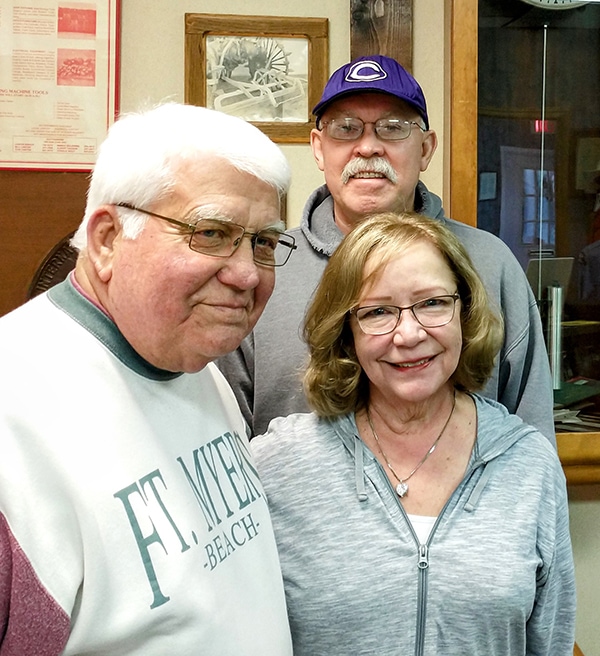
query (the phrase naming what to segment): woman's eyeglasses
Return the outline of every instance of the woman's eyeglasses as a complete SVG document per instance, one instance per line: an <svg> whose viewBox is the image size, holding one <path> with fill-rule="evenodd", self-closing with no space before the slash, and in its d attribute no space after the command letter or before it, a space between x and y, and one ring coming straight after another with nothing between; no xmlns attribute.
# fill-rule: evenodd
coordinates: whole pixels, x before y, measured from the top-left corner
<svg viewBox="0 0 600 656"><path fill-rule="evenodd" d="M458 293L451 295L442 295L428 298L420 301L410 306L403 307L390 305L380 305L366 306L355 308L350 311L356 318L363 333L370 335L384 335L393 332L398 324L403 311L410 310L418 323L422 326L428 328L441 327L451 322L454 317L456 301L460 298Z"/></svg>

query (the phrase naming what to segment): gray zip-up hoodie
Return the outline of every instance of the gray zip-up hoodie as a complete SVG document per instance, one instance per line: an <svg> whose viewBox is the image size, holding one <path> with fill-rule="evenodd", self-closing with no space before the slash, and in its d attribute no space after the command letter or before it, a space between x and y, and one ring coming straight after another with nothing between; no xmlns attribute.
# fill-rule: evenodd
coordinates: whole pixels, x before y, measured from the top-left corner
<svg viewBox="0 0 600 656"><path fill-rule="evenodd" d="M477 439L464 477L438 517L426 543L421 544L382 467L359 437L353 415L327 421L307 413L272 421L268 432L250 443L268 499L282 565L295 656L572 656L574 642L575 592L565 479L556 452L541 434L496 403L473 394L477 410Z"/></svg>
<svg viewBox="0 0 600 656"><path fill-rule="evenodd" d="M253 332L236 351L218 360L217 364L229 381L254 435L264 432L272 418L309 410L300 385L307 353L301 334L305 310L328 262L343 237L333 219L333 200L326 186L322 186L313 193L307 202L300 227L289 231L295 236L298 247L285 266L277 269L275 290ZM482 394L499 401L525 421L539 429L554 445L553 402L549 362L544 342L539 313L534 296L522 268L507 246L492 234L445 217L440 198L428 190L420 181L416 191L415 210L444 222L465 246L492 299L501 310L505 321L505 340L492 375Z"/></svg>

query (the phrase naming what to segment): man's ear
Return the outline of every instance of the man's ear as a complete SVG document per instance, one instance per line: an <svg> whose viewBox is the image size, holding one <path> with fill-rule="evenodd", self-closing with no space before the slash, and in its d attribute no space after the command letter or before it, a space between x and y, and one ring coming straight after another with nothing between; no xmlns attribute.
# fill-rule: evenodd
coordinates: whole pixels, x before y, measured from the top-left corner
<svg viewBox="0 0 600 656"><path fill-rule="evenodd" d="M310 142L313 154L318 167L322 171L324 171L324 164L322 150L322 132L316 129L312 129L310 135Z"/></svg>
<svg viewBox="0 0 600 656"><path fill-rule="evenodd" d="M437 148L438 141L436 132L430 129L424 136L422 144L421 165L421 172L426 171L433 156Z"/></svg>
<svg viewBox="0 0 600 656"><path fill-rule="evenodd" d="M87 227L87 254L99 279L106 283L112 275L112 266L116 243L121 236L122 228L115 206L110 205L99 207L90 217Z"/></svg>

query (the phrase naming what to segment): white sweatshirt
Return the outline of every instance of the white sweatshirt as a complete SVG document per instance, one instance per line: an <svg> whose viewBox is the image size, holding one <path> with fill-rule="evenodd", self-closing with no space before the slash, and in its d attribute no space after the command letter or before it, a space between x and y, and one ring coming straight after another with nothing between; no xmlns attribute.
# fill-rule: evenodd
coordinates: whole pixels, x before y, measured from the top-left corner
<svg viewBox="0 0 600 656"><path fill-rule="evenodd" d="M4 656L107 655L288 656L291 648L279 562L264 493L248 450L245 425L230 388L213 364L196 374L174 374L156 369L137 355L109 319L76 291L69 280L0 319L0 654Z"/></svg>

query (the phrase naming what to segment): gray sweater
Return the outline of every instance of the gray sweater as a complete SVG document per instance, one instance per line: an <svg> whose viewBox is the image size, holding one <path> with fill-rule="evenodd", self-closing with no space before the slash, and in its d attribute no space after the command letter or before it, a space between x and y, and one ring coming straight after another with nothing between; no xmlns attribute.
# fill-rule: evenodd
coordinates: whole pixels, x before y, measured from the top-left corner
<svg viewBox="0 0 600 656"><path fill-rule="evenodd" d="M342 234L333 221L333 199L324 185L315 191L307 202L300 227L292 230L298 247L284 267L277 269L275 291L253 332L236 351L216 362L231 384L253 434L264 433L271 418L309 410L300 384L308 350L301 337L304 313L330 256L341 242ZM536 427L555 445L552 388L548 357L544 342L539 313L532 291L521 267L507 246L492 234L445 217L440 199L420 182L417 188L415 209L428 216L443 221L457 236L466 248L492 299L502 311L505 321L505 340L492 375L482 394L503 403L511 413L516 413L526 422Z"/></svg>
<svg viewBox="0 0 600 656"><path fill-rule="evenodd" d="M379 462L359 438L353 415L327 422L307 413L272 421L268 433L253 440L250 445L268 498L281 560L295 656L572 656L574 641L575 601L574 571L570 540L565 479L556 452L542 435L494 402L475 395L478 425L476 443L465 476L438 517L426 543L421 545Z"/></svg>

